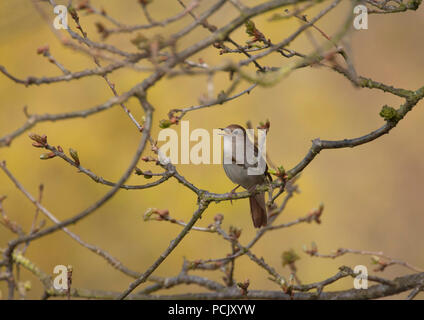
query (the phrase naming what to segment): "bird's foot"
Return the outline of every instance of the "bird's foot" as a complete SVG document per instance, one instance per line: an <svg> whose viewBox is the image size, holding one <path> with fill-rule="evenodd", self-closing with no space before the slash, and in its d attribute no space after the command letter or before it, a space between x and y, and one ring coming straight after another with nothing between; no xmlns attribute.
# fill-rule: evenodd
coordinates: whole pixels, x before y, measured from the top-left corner
<svg viewBox="0 0 424 320"><path fill-rule="evenodd" d="M227 194L230 198L230 200L231 206L232 204L232 200L231 198L235 196L236 194L236 192L235 191L241 186L239 185L237 186L233 189Z"/></svg>

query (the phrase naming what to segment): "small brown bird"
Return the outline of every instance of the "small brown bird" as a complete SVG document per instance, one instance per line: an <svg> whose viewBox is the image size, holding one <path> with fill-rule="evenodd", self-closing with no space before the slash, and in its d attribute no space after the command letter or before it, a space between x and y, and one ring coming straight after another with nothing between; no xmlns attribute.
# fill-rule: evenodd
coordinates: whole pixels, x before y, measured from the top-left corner
<svg viewBox="0 0 424 320"><path fill-rule="evenodd" d="M241 125L232 124L223 129L224 143L224 155L223 168L230 180L239 185L230 192L234 193L237 188L241 186L251 192L255 189L257 185L262 185L267 181L267 177L272 181L265 161L262 156L258 157L258 150L254 143L247 137L245 129ZM265 193L258 193L249 197L250 207L254 227L259 228L267 225L267 216L265 200ZM249 168L253 169L258 166L258 159L264 164L263 171L258 170L259 174L253 174ZM248 159L248 155L257 161L252 161L252 159Z"/></svg>

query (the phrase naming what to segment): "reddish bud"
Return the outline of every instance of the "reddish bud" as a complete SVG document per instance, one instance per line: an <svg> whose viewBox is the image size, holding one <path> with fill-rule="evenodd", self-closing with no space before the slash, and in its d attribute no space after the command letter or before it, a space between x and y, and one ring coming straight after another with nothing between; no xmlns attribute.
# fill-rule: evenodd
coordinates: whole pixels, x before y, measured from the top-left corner
<svg viewBox="0 0 424 320"><path fill-rule="evenodd" d="M53 158L56 156L53 152L48 152L50 153L45 153L40 155L40 159L43 160L45 160Z"/></svg>
<svg viewBox="0 0 424 320"><path fill-rule="evenodd" d="M77 9L81 10L89 8L89 4L88 2L90 1L86 0L82 0L84 1L80 1L77 5Z"/></svg>
<svg viewBox="0 0 424 320"><path fill-rule="evenodd" d="M217 222L222 222L224 218L225 217L221 214L217 214L216 216L215 214L214 221Z"/></svg>
<svg viewBox="0 0 424 320"><path fill-rule="evenodd" d="M37 142L33 142L32 145L33 146L39 148L44 148L44 144L41 144Z"/></svg>
<svg viewBox="0 0 424 320"><path fill-rule="evenodd" d="M29 136L29 138L33 140L39 144L45 146L47 143L47 136L45 135L40 136L40 135L34 133L30 133Z"/></svg>
<svg viewBox="0 0 424 320"><path fill-rule="evenodd" d="M47 53L49 50L49 46L47 45L43 46L42 46L38 48L37 49L37 54L43 54L43 55Z"/></svg>
<svg viewBox="0 0 424 320"><path fill-rule="evenodd" d="M165 219L169 217L169 210L165 209L161 210L156 210L156 213L163 219Z"/></svg>

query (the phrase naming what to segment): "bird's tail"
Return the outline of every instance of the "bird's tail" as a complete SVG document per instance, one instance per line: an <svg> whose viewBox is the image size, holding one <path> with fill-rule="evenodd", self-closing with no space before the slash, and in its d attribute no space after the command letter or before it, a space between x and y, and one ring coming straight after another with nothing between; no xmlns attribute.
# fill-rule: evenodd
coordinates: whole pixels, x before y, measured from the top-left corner
<svg viewBox="0 0 424 320"><path fill-rule="evenodd" d="M253 222L255 228L259 228L262 226L266 226L267 224L267 215L265 201L265 193L261 193L250 196L249 198L251 214Z"/></svg>

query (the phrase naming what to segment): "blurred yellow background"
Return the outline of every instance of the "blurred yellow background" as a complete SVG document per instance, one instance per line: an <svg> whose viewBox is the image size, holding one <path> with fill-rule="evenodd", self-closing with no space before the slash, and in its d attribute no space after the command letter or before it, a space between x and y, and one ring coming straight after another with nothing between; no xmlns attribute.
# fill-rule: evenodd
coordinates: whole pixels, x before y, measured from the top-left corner
<svg viewBox="0 0 424 320"><path fill-rule="evenodd" d="M346 256L333 260L311 258L302 252L302 245L316 241L320 253L328 253L340 247L379 251L424 268L422 228L424 224L422 198L424 182L423 107L422 101L391 133L373 142L353 149L325 150L307 167L299 181L301 193L293 198L278 221L287 222L303 216L323 202L325 207L321 225L304 224L268 233L251 251L262 257L281 274L288 276L291 271L281 266L281 252L293 248L301 257L297 274L304 283L322 280L337 273L339 266L364 264L373 269L368 256ZM257 88L250 94L220 106L189 113L183 120L190 120L190 129L203 128L209 130L235 123L258 122L270 118L271 128L267 143L268 152L275 163L290 169L303 158L313 138L338 139L357 137L380 127L384 122L378 114L383 105L399 106L402 100L375 90L356 89L341 75L322 68L306 68L295 72L288 78L270 88ZM142 218L146 208L169 209L171 217L188 221L196 207L196 198L192 192L171 179L155 188L139 191L121 191L103 207L70 229L86 241L97 245L119 259L131 269L142 272L161 254L182 228L166 222L144 222ZM424 38L424 11L421 7L417 12L370 16L369 30L352 32L353 58L358 74L398 87L415 90L424 85ZM139 140L139 134L120 107L87 118L40 124L30 131L47 135L50 144L78 150L82 164L104 178L116 181L129 164ZM36 52L37 47L48 44L52 55L72 72L94 67L93 60L62 46L28 0L1 1L0 8L0 63L18 78L61 75L59 70ZM43 205L61 220L68 218L86 208L108 191L109 187L97 184L60 159L42 161L38 158L42 150L34 148L25 133L15 140L9 148L0 148L0 160L6 160L9 168L35 197L40 183L45 185ZM0 75L0 137L25 123L23 107L28 106L29 113L56 113L84 109L106 102L113 95L101 77L89 77L76 81L29 87L19 85ZM43 270L52 274L54 265L73 265L73 287L123 291L132 280L109 265L101 258L79 245L62 231L31 242L26 255ZM150 90L149 99L155 108L153 137L157 137L159 120L166 118L169 110L198 104L198 98L207 92L207 76L165 78ZM217 235L192 231L154 274L171 277L180 271L184 257L190 260L223 257L230 251L229 244ZM223 228L235 225L244 229L240 240L244 245L255 235L246 200L211 205L197 225L206 227L217 213L224 214ZM234 187L220 165L177 165L179 172L199 188L219 193L228 192ZM29 231L35 208L0 171L0 195L8 195L4 207L9 217ZM91 1L97 7L104 7L110 15L127 24L147 23L136 0ZM236 265L235 278L239 281L250 279L250 289L278 289L265 271L243 256ZM299 21L268 22L271 13L254 19L258 28L276 43L300 26ZM125 69L109 75L121 94L149 75ZM348 1L344 2L316 25L330 34L338 30L349 9ZM155 19L159 20L182 11L176 1L155 0L148 8ZM209 48L196 55L211 65L220 65L226 61L240 59L238 55L218 55L217 49ZM128 41L136 35L111 35L106 41L132 53L137 49ZM142 34L167 36L193 21L189 16L167 28L158 28ZM238 15L233 7L228 4L209 21L220 26ZM21 267L21 279L33 282L28 298L40 298L42 287L36 278ZM90 39L101 41L93 24L101 17L79 15ZM198 27L187 39L178 44L179 50L209 34L206 30ZM312 52L313 46L305 35L290 46L303 54ZM264 65L280 66L290 61L276 54L261 61ZM399 266L392 266L381 275L390 278L410 272ZM227 76L219 75L214 80L216 95L228 85ZM352 287L352 279L344 279L326 289L339 290ZM0 227L0 248L16 236ZM139 120L143 114L134 98L126 104ZM181 286L161 293L178 293L203 290L196 287ZM241 27L232 37L241 44L249 39ZM196 272L220 281L223 274L219 272ZM133 175L128 183L141 184L152 181ZM140 163L139 167L157 172L157 168ZM0 283L0 291L6 296L6 283ZM312 34L322 43L321 35L311 28ZM310 18L324 6L308 11ZM208 0L200 8L205 8L213 2ZM238 90L248 87L249 83L242 83ZM53 18L51 7L43 5ZM250 6L259 1L244 1Z"/></svg>

